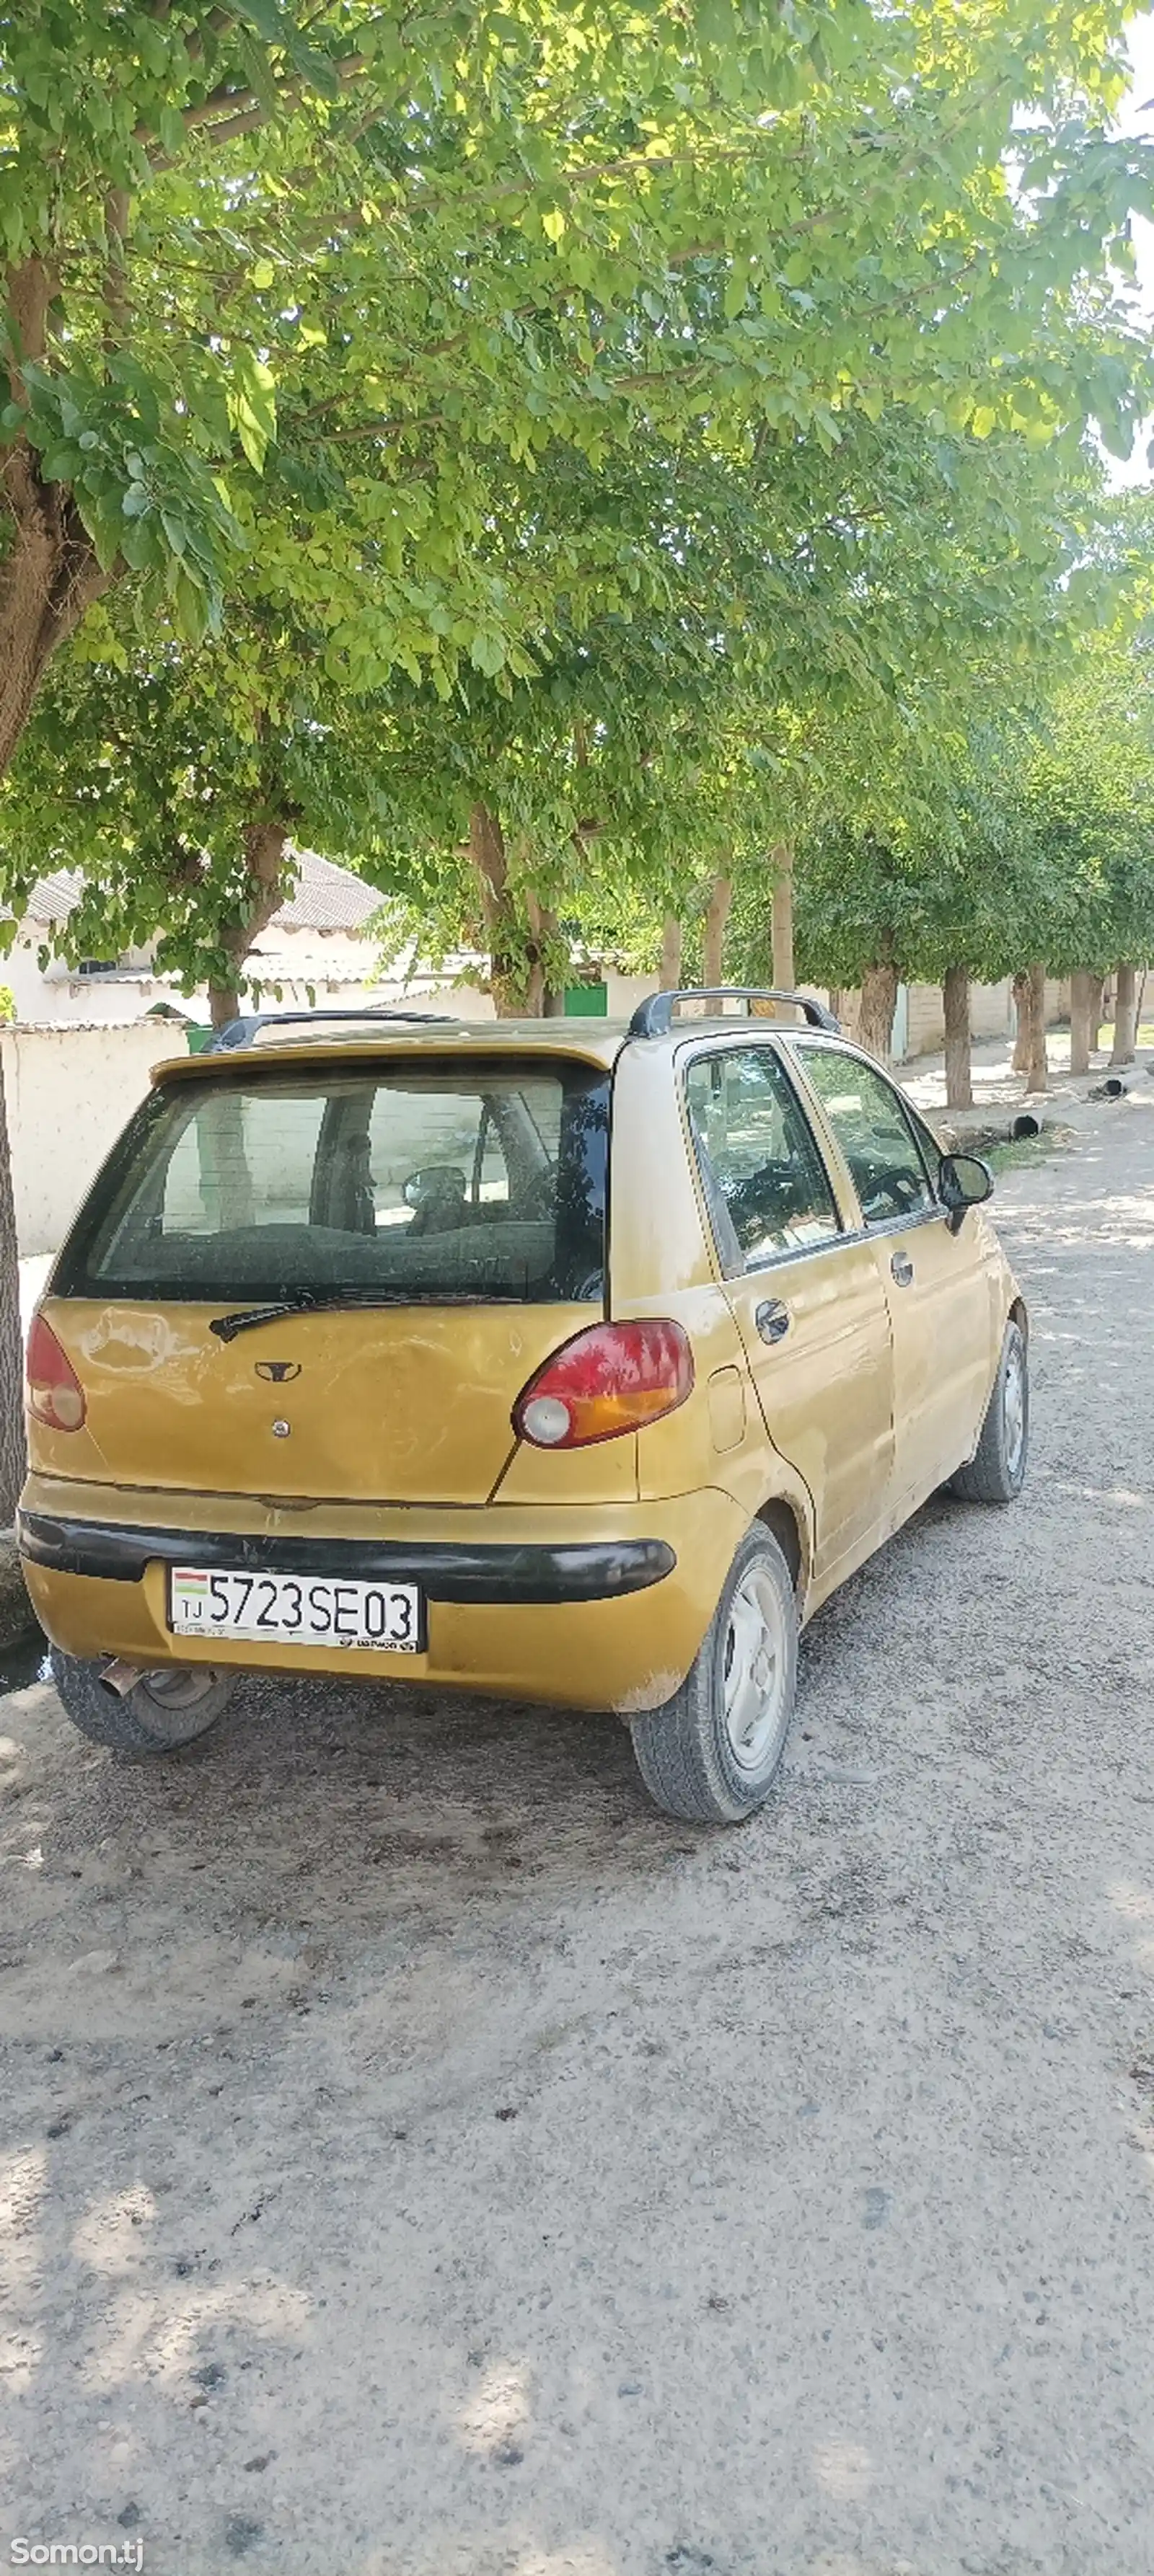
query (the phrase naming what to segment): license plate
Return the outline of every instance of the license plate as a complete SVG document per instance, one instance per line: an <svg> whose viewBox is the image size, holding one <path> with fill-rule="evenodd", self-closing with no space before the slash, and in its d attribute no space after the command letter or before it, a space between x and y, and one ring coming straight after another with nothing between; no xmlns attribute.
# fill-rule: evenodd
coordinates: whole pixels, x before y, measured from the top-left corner
<svg viewBox="0 0 1154 2576"><path fill-rule="evenodd" d="M415 1654L423 1649L422 1597L416 1586L330 1578L173 1567L170 1574L170 1625L173 1633L334 1647L366 1647Z"/></svg>

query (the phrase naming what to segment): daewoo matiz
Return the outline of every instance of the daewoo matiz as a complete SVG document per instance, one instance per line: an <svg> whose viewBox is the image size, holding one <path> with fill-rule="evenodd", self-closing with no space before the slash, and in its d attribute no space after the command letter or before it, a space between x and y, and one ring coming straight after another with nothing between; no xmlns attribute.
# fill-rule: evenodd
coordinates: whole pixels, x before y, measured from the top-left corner
<svg viewBox="0 0 1154 2576"><path fill-rule="evenodd" d="M242 1668L447 1686L617 1714L628 1723L644 1783L670 1814L736 1822L766 1799L791 1722L799 1625L938 1487L1005 1504L1021 1489L1028 1441L1027 1316L980 1203L992 1186L983 1163L944 1152L895 1084L808 999L728 993L655 996L626 1026L559 1020L489 1025L381 1020L238 1023L216 1054L165 1065L97 1180L54 1270L29 1340L30 1471L20 1515L21 1548L64 1707L88 1737L139 1754L184 1744L215 1723Z"/></svg>

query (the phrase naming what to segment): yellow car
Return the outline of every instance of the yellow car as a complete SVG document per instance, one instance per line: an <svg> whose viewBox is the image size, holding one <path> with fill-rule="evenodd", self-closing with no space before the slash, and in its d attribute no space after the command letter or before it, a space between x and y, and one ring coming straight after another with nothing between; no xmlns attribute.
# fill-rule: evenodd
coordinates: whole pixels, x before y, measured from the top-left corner
<svg viewBox="0 0 1154 2576"><path fill-rule="evenodd" d="M428 1684L615 1713L629 1725L644 1783L667 1813L703 1822L743 1820L765 1800L790 1728L799 1626L939 1486L1001 1504L1021 1489L1028 1445L1027 1316L981 1203L992 1187L985 1164L943 1151L895 1084L808 999L728 992L654 996L626 1027L580 1020L476 1025L381 1018L236 1023L217 1053L165 1064L97 1180L56 1265L29 1339L30 1468L19 1521L26 1574L65 1709L88 1737L142 1755L185 1743L215 1723L242 1669Z"/></svg>

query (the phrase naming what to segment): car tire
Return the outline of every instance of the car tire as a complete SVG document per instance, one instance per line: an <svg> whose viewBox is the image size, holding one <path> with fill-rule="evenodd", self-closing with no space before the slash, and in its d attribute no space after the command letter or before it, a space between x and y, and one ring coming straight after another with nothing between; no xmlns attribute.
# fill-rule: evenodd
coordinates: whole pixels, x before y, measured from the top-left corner
<svg viewBox="0 0 1154 2576"><path fill-rule="evenodd" d="M763 1805L782 1759L792 1717L796 1686L798 1622L793 1580L781 1548L765 1528L755 1523L738 1547L713 1619L685 1681L668 1703L631 1721L633 1747L643 1781L654 1803L668 1815L699 1824L742 1823Z"/></svg>
<svg viewBox="0 0 1154 2576"><path fill-rule="evenodd" d="M1020 1325L1011 1319L1006 1328L998 1368L974 1458L951 1478L951 1489L962 1498L983 1504L1003 1506L1018 1498L1025 1479L1029 1447L1029 1381L1027 1344Z"/></svg>
<svg viewBox="0 0 1154 2576"><path fill-rule="evenodd" d="M175 1666L149 1671L123 1698L102 1681L103 1661L73 1659L54 1647L49 1651L52 1677L66 1713L82 1734L99 1744L138 1759L176 1750L207 1732L219 1720L235 1688L235 1676L208 1666Z"/></svg>

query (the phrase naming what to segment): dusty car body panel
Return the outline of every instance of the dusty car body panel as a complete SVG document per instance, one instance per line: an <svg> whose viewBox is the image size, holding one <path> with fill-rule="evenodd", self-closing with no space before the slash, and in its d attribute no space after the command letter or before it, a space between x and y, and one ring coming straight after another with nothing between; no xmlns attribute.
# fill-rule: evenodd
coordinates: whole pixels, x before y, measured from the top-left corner
<svg viewBox="0 0 1154 2576"><path fill-rule="evenodd" d="M161 1666L166 1660L445 1684L627 1714L663 1705L694 1662L742 1533L761 1515L783 1537L804 1618L975 1450L1016 1288L995 1236L978 1208L955 1220L936 1202L891 1225L868 1222L836 1126L812 1073L812 1048L835 1049L848 1084L861 1051L774 1027L702 1020L652 1040L588 1022L441 1026L280 1044L262 1051L261 1073L308 1081L378 1067L583 1066L612 1086L604 1281L597 1296L409 1303L298 1313L222 1341L220 1297L76 1294L54 1277L41 1310L85 1390L86 1420L73 1432L30 1422L31 1472L22 1504L27 1580L41 1623L66 1654ZM167 1616L169 1568L236 1541L255 1563L411 1563L428 1602L421 1653L172 1635ZM826 1236L735 1269L687 1098L687 1068L740 1048L770 1049L822 1165L830 1212ZM694 1383L682 1404L643 1429L585 1447L552 1450L518 1437L510 1416L519 1392L547 1356L603 1316L671 1319L689 1337ZM153 1079L166 1100L244 1080L253 1052L160 1065Z"/></svg>

